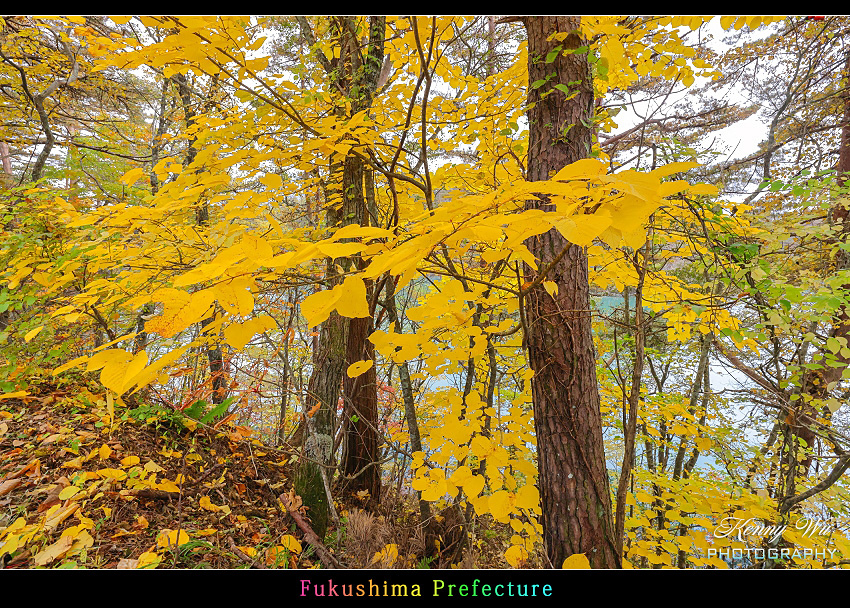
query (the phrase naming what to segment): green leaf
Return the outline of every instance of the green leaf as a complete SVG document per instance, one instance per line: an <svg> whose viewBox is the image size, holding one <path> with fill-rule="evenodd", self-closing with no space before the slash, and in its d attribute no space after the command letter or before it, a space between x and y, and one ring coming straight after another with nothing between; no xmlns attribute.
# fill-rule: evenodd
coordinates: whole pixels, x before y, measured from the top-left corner
<svg viewBox="0 0 850 608"><path fill-rule="evenodd" d="M548 53L545 59L545 63L552 63L557 57L560 53L563 47L558 46Z"/></svg>
<svg viewBox="0 0 850 608"><path fill-rule="evenodd" d="M833 353L838 353L841 349L841 345L837 339L833 337L829 337L826 342L826 346L829 351Z"/></svg>
<svg viewBox="0 0 850 608"><path fill-rule="evenodd" d="M228 397L202 417L199 421L203 424L208 424L223 416L233 401L233 397Z"/></svg>
<svg viewBox="0 0 850 608"><path fill-rule="evenodd" d="M182 412L184 416L190 417L194 419L200 419L204 412L207 406L207 402L203 400L198 400L191 405Z"/></svg>

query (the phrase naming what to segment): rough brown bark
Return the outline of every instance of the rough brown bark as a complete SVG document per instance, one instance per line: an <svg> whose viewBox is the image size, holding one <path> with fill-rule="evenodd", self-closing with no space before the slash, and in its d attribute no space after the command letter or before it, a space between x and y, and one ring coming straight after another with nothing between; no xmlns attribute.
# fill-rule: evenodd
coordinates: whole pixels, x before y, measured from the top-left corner
<svg viewBox="0 0 850 608"><path fill-rule="evenodd" d="M333 455L333 430L345 362L347 321L334 311L321 326L319 340L319 349L315 351L313 359L314 371L310 376L306 406L306 429L302 457L295 480L295 488L308 510L307 514L317 535L324 539L330 514L327 494L322 477L323 469L331 464ZM325 469L325 474L330 475L330 470Z"/></svg>
<svg viewBox="0 0 850 608"><path fill-rule="evenodd" d="M345 396L346 436L345 440L347 445L346 458L343 464L343 474L350 478L345 488L351 492L368 491L369 501L374 507L379 504L381 495L381 469L379 464L379 436L377 430L377 410L376 371L374 365L368 371L354 378L343 377L343 389ZM367 339L373 329L370 317L350 319L346 357L349 364L363 360L374 360L374 346Z"/></svg>
<svg viewBox="0 0 850 608"><path fill-rule="evenodd" d="M563 253L561 259L552 265L548 279L558 284L558 293L553 299L540 284L528 290L524 303L529 364L536 374L531 383L537 443L544 543L551 565L557 568L571 554L584 553L593 568L619 568L621 557L617 554L608 479L605 461L590 312L587 258L583 248L569 244L556 229L525 241L543 269ZM561 44L564 49L575 49L585 44L578 33L579 17L529 17L522 19L528 32L529 83L550 77L544 86L529 90L529 129L528 180L547 180L556 170L590 155L592 141L591 124L594 100L590 67L585 53L559 53L547 64L547 55ZM545 201L528 201L526 209L553 210ZM554 85L562 84L577 92L570 100ZM547 39L558 32L570 34L563 42ZM536 273L526 266L526 281L534 281Z"/></svg>
<svg viewBox="0 0 850 608"><path fill-rule="evenodd" d="M6 141L0 141L0 161L2 161L2 166L5 179L6 178L11 178L12 174L12 171L10 159L10 152Z"/></svg>
<svg viewBox="0 0 850 608"><path fill-rule="evenodd" d="M345 489L354 492L367 491L370 497L368 505L374 508L379 504L381 492L381 469L378 463L380 440L378 429L377 385L375 366L356 378L343 377L343 386L345 407L346 443L343 473L349 477ZM352 112L367 110L371 107L383 61L385 28L385 17L371 17L369 23L369 43L362 63L358 51L351 52L353 71L349 93L352 103ZM346 158L343 182L344 206L343 224L354 223L364 226L370 226L370 216L364 184L366 169L362 156L351 154ZM366 360L374 360L374 348L368 337L374 325L372 316L350 319L347 340L346 359L347 365ZM361 271L367 264L356 256L351 263ZM355 30L353 22L349 21L348 31ZM351 46L356 46L356 41L350 40ZM371 293L371 286L367 283L367 289Z"/></svg>

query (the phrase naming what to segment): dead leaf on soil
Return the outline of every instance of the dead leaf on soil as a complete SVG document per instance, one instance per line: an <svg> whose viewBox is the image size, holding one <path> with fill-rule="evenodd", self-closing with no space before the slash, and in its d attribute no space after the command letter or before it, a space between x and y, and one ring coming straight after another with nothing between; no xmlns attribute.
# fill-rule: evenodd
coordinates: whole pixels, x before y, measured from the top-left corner
<svg viewBox="0 0 850 608"><path fill-rule="evenodd" d="M0 497L4 496L12 491L22 483L22 479L11 479L0 484Z"/></svg>
<svg viewBox="0 0 850 608"><path fill-rule="evenodd" d="M74 539L70 536L63 536L57 541L50 545L42 551L35 555L34 560L35 564L39 566L43 566L48 564L65 554L70 549L74 542Z"/></svg>

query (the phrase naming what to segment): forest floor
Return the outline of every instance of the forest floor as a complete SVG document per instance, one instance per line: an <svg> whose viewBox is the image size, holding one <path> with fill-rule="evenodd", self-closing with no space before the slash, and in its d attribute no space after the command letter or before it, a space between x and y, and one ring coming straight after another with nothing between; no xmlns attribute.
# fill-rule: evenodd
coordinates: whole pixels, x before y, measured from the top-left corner
<svg viewBox="0 0 850 608"><path fill-rule="evenodd" d="M261 444L249 429L224 420L212 428L162 408L113 401L81 382L67 384L48 377L29 383L29 396L0 400L0 566L7 568L251 568L311 568L319 563L315 547L305 544L302 530L287 507L297 507L298 498L290 493L291 455Z"/></svg>
<svg viewBox="0 0 850 608"><path fill-rule="evenodd" d="M452 565L423 557L424 545L414 496L382 500L382 514L361 511L357 495L335 504L338 518L321 543L311 532L309 516L291 487L297 460L294 451L263 444L251 429L235 424L231 415L210 426L170 409L137 402L134 398L112 401L93 378L43 376L26 379L27 395L0 399L0 568L196 569L273 568L432 568ZM455 567L507 567L501 553L511 529L481 529L464 539L465 551L454 554Z"/></svg>

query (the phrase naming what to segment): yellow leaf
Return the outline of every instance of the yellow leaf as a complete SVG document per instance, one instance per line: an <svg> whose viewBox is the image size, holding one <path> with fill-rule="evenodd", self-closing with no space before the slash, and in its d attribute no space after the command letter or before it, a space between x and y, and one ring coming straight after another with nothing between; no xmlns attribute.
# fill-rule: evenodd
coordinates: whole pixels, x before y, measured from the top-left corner
<svg viewBox="0 0 850 608"><path fill-rule="evenodd" d="M351 276L346 278L342 284L335 287L331 290L326 290L310 295L302 302L301 310L310 327L316 327L327 319L335 308L340 315L351 318L369 316L369 309L366 297L366 288L363 279Z"/></svg>
<svg viewBox="0 0 850 608"><path fill-rule="evenodd" d="M298 540L294 536L288 535L283 536L281 539L280 545L291 552L299 553L302 551L302 547Z"/></svg>
<svg viewBox="0 0 850 608"><path fill-rule="evenodd" d="M241 242L241 247L246 256L251 260L259 264L263 264L272 258L274 254L272 247L265 239L245 234Z"/></svg>
<svg viewBox="0 0 850 608"><path fill-rule="evenodd" d="M260 183L261 183L270 189L276 189L282 187L282 180L280 175L272 173L266 173L263 177L259 179Z"/></svg>
<svg viewBox="0 0 850 608"><path fill-rule="evenodd" d="M74 496L79 492L79 488L75 486L69 486L60 491L58 498L61 500L65 500Z"/></svg>
<svg viewBox="0 0 850 608"><path fill-rule="evenodd" d="M600 161L593 159L583 159L566 166L560 170L552 179L552 181L565 181L575 179L590 178L605 174L607 169L606 164Z"/></svg>
<svg viewBox="0 0 850 608"><path fill-rule="evenodd" d="M113 451L108 445L104 444L99 448L99 455L100 459L108 459L112 455Z"/></svg>
<svg viewBox="0 0 850 608"><path fill-rule="evenodd" d="M555 297L558 293L559 289L557 283L550 281L544 281L543 286L550 296Z"/></svg>
<svg viewBox="0 0 850 608"><path fill-rule="evenodd" d="M449 479L450 483L458 486L462 485L473 475L471 470L468 465L463 465L457 468Z"/></svg>
<svg viewBox="0 0 850 608"><path fill-rule="evenodd" d="M134 183L144 175L144 170L141 168L134 168L126 173L121 177L119 181L124 184L129 186Z"/></svg>
<svg viewBox="0 0 850 608"><path fill-rule="evenodd" d="M28 344L44 327L44 324L38 327L31 330L25 334L24 339Z"/></svg>
<svg viewBox="0 0 850 608"><path fill-rule="evenodd" d="M152 472L155 473L165 470L160 466L151 460L149 460L144 466L144 470L150 473Z"/></svg>
<svg viewBox="0 0 850 608"><path fill-rule="evenodd" d="M606 210L599 210L597 213L589 214L574 215L557 222L555 226L567 240L579 246L583 247L589 245L594 239L602 234L611 224L613 219L611 213Z"/></svg>
<svg viewBox="0 0 850 608"><path fill-rule="evenodd" d="M485 485L485 480L483 476L479 475L473 475L465 480L462 487L464 492L468 498L474 498L479 496Z"/></svg>
<svg viewBox="0 0 850 608"><path fill-rule="evenodd" d="M45 515L44 530L51 531L54 529L66 519L76 513L81 506L73 501L66 506L64 507L55 506L50 508Z"/></svg>
<svg viewBox="0 0 850 608"><path fill-rule="evenodd" d="M199 506L204 509L213 512L218 512L220 509L220 507L212 503L209 496L202 496L199 502Z"/></svg>
<svg viewBox="0 0 850 608"><path fill-rule="evenodd" d="M161 548L176 547L190 542L191 538L185 530L178 530L162 529L157 538L157 546Z"/></svg>
<svg viewBox="0 0 850 608"><path fill-rule="evenodd" d="M226 342L236 350L240 350L257 334L274 328L276 325L272 317L264 314L263 316L249 320L243 323L233 323L224 330L224 337Z"/></svg>
<svg viewBox="0 0 850 608"><path fill-rule="evenodd" d="M689 187L689 191L694 194L712 195L716 195L718 191L717 187L709 184L702 183L696 184Z"/></svg>
<svg viewBox="0 0 850 608"><path fill-rule="evenodd" d="M190 294L184 291L171 288L159 288L152 296L153 300L164 302L164 310L162 314L152 319L148 320L145 327L146 331L157 333L165 338L169 338L200 320L209 309L215 296L210 290L204 290Z"/></svg>
<svg viewBox="0 0 850 608"><path fill-rule="evenodd" d="M641 490L637 491L634 496L641 502L646 503L651 503L655 501L655 497L652 496Z"/></svg>
<svg viewBox="0 0 850 608"><path fill-rule="evenodd" d="M137 569L153 569L157 567L161 561L162 558L155 552L145 552L140 555L138 559Z"/></svg>
<svg viewBox="0 0 850 608"><path fill-rule="evenodd" d="M363 361L359 361L352 364L347 368L347 376L352 379L361 375L373 367L374 361L372 360L367 360Z"/></svg>
<svg viewBox="0 0 850 608"><path fill-rule="evenodd" d="M253 311L254 305L254 299L253 295L249 289L251 282L251 278L238 278L218 284L209 290L204 290L213 292L221 305L231 313L235 313L241 316L247 316Z"/></svg>
<svg viewBox="0 0 850 608"><path fill-rule="evenodd" d="M140 463L140 459L138 456L133 455L123 458L120 463L125 466L132 466Z"/></svg>
<svg viewBox="0 0 850 608"><path fill-rule="evenodd" d="M713 442L710 438L704 437L700 437L695 440L696 447L701 451L705 451L711 448Z"/></svg>
<svg viewBox="0 0 850 608"><path fill-rule="evenodd" d="M34 558L35 565L42 566L47 565L56 559L67 553L73 544L74 540L71 536L63 536L58 540L50 545L42 551L36 554Z"/></svg>
<svg viewBox="0 0 850 608"><path fill-rule="evenodd" d="M573 554L565 559L562 565L562 569L591 569L590 563L585 554L582 553L578 554Z"/></svg>
<svg viewBox="0 0 850 608"><path fill-rule="evenodd" d="M523 508L529 510L538 510L540 506L540 497L538 489L534 485L528 484L518 490L516 494L516 507Z"/></svg>
<svg viewBox="0 0 850 608"><path fill-rule="evenodd" d="M62 464L61 467L64 468L81 469L81 467L83 462L83 458L84 457L80 456L76 458L68 461Z"/></svg>
<svg viewBox="0 0 850 608"><path fill-rule="evenodd" d="M499 490L490 496L488 504L490 513L498 520L505 518L510 514L513 509L513 495L505 490Z"/></svg>
<svg viewBox="0 0 850 608"><path fill-rule="evenodd" d="M20 390L22 391L16 391L0 395L0 399L4 399L19 398L31 394L27 391Z"/></svg>
<svg viewBox="0 0 850 608"><path fill-rule="evenodd" d="M180 488L170 480L165 479L157 485L157 488L163 491L173 493L178 493L180 490Z"/></svg>
<svg viewBox="0 0 850 608"><path fill-rule="evenodd" d="M370 563L375 564L380 562L383 566L387 567L391 566L396 560L398 556L398 548L396 544L388 544L380 551L375 553Z"/></svg>
<svg viewBox="0 0 850 608"><path fill-rule="evenodd" d="M524 547L520 545L513 545L506 550L504 555L506 560L512 567L517 568L521 566L528 558L528 553Z"/></svg>
<svg viewBox="0 0 850 608"><path fill-rule="evenodd" d="M120 481L127 478L127 473L119 469L109 468L103 468L105 469L100 469L96 472L101 478L114 480L115 481Z"/></svg>
<svg viewBox="0 0 850 608"><path fill-rule="evenodd" d="M307 322L308 327L316 327L326 320L334 309L337 302L342 295L337 289L332 290L326 290L315 293L305 298L301 305L301 311Z"/></svg>
<svg viewBox="0 0 850 608"><path fill-rule="evenodd" d="M363 250L364 245L360 243L317 243L318 250L329 257L336 258L350 256Z"/></svg>
<svg viewBox="0 0 850 608"><path fill-rule="evenodd" d="M369 309L365 284L362 278L349 276L344 281L340 287L341 291L341 296L337 308L340 315L351 318L369 317Z"/></svg>

